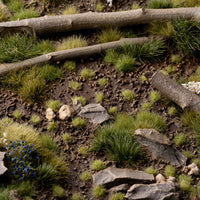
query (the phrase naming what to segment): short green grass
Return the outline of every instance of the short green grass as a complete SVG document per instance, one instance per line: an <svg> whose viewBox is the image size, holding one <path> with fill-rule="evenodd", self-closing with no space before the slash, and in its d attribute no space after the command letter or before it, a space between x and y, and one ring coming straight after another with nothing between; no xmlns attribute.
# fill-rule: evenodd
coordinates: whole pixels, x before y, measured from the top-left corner
<svg viewBox="0 0 200 200"><path fill-rule="evenodd" d="M87 147L83 145L82 145L78 147L77 151L79 155L85 155L83 156L87 155L88 151Z"/></svg>
<svg viewBox="0 0 200 200"><path fill-rule="evenodd" d="M98 85L102 87L103 87L107 84L108 80L105 78L102 78L98 79Z"/></svg>
<svg viewBox="0 0 200 200"><path fill-rule="evenodd" d="M85 97L81 96L74 96L73 98L72 96L72 101L75 102L76 100L80 100L81 105L84 106L85 106L86 102L86 101Z"/></svg>
<svg viewBox="0 0 200 200"><path fill-rule="evenodd" d="M48 122L47 129L49 131L53 131L57 130L58 127L56 122L52 121L53 122Z"/></svg>
<svg viewBox="0 0 200 200"><path fill-rule="evenodd" d="M94 77L95 76L95 72L92 70L87 68L83 68L85 69L82 69L80 73L81 77L88 79L90 79Z"/></svg>
<svg viewBox="0 0 200 200"><path fill-rule="evenodd" d="M80 193L76 192L72 194L72 200L83 200L84 199L82 195Z"/></svg>
<svg viewBox="0 0 200 200"><path fill-rule="evenodd" d="M150 102L145 102L141 104L141 110L146 111L150 111L151 107L152 106Z"/></svg>
<svg viewBox="0 0 200 200"><path fill-rule="evenodd" d="M75 117L77 118L72 119L72 125L77 128L81 128L85 126L86 126L86 122L85 119L84 119L80 117Z"/></svg>
<svg viewBox="0 0 200 200"><path fill-rule="evenodd" d="M97 94L96 92L95 98L95 102L98 103L102 103L104 99L104 95L103 92L98 92Z"/></svg>
<svg viewBox="0 0 200 200"><path fill-rule="evenodd" d="M40 136L41 145L42 147L54 152L58 152L59 150L59 148L55 140L48 135L46 134L44 134Z"/></svg>
<svg viewBox="0 0 200 200"><path fill-rule="evenodd" d="M22 9L19 11L15 13L14 14L11 18L11 20L19 20L17 19L21 20L23 19L34 18L39 17L40 14L39 13L37 10L31 8L29 9Z"/></svg>
<svg viewBox="0 0 200 200"><path fill-rule="evenodd" d="M112 106L114 107L110 107L108 110L108 113L112 115L116 114L117 112L117 107L116 106Z"/></svg>
<svg viewBox="0 0 200 200"><path fill-rule="evenodd" d="M45 106L46 104L46 108L51 108L54 112L58 111L59 107L61 106L61 102L59 100L55 100L51 99L47 101L46 100Z"/></svg>
<svg viewBox="0 0 200 200"><path fill-rule="evenodd" d="M69 83L69 87L75 91L81 90L80 89L80 84L79 83L74 81L70 81Z"/></svg>
<svg viewBox="0 0 200 200"><path fill-rule="evenodd" d="M141 75L140 78L139 78L142 83L143 83L148 79L143 75Z"/></svg>
<svg viewBox="0 0 200 200"><path fill-rule="evenodd" d="M67 143L70 141L71 137L68 133L64 133L62 136L64 142Z"/></svg>
<svg viewBox="0 0 200 200"><path fill-rule="evenodd" d="M104 6L101 2L97 2L95 8L96 11L98 12L102 12L104 8Z"/></svg>
<svg viewBox="0 0 200 200"><path fill-rule="evenodd" d="M175 167L174 167L171 165L167 165L164 170L164 174L168 179L169 176L174 177L175 177L176 173L176 171Z"/></svg>
<svg viewBox="0 0 200 200"><path fill-rule="evenodd" d="M176 108L172 106L173 107L169 107L167 111L170 116L172 116L176 115L177 111L177 109Z"/></svg>
<svg viewBox="0 0 200 200"><path fill-rule="evenodd" d="M99 171L102 170L106 167L103 161L99 160L95 160L91 163L90 168L91 169L95 171Z"/></svg>
<svg viewBox="0 0 200 200"><path fill-rule="evenodd" d="M177 146L181 146L185 144L186 142L186 135L183 133L181 133L176 136L175 137L173 141L174 141L174 142Z"/></svg>
<svg viewBox="0 0 200 200"><path fill-rule="evenodd" d="M158 173L158 171L152 166L151 166L147 168L143 171L149 174L153 174L155 177Z"/></svg>
<svg viewBox="0 0 200 200"><path fill-rule="evenodd" d="M160 93L158 91L152 90L149 95L149 98L151 103L155 103L159 101L161 98Z"/></svg>
<svg viewBox="0 0 200 200"><path fill-rule="evenodd" d="M181 190L186 192L190 192L192 188L191 189L192 177L191 176L187 176L183 174L181 174L180 176L179 174L178 180L179 186Z"/></svg>
<svg viewBox="0 0 200 200"><path fill-rule="evenodd" d="M182 59L180 55L173 54L173 56L172 54L170 59L171 63L176 64L180 63Z"/></svg>
<svg viewBox="0 0 200 200"><path fill-rule="evenodd" d="M72 5L70 6L69 6L65 9L63 10L62 14L64 15L77 14L79 13L79 10L77 9L78 8Z"/></svg>
<svg viewBox="0 0 200 200"><path fill-rule="evenodd" d="M65 61L64 65L63 66L64 69L71 71L75 71L76 69L76 63L73 61Z"/></svg>
<svg viewBox="0 0 200 200"><path fill-rule="evenodd" d="M120 192L117 192L113 194L109 197L109 200L125 200L125 194L124 194Z"/></svg>
<svg viewBox="0 0 200 200"><path fill-rule="evenodd" d="M124 89L126 90L122 90L122 97L123 97L125 101L133 101L135 97L135 96L134 92L128 89Z"/></svg>
<svg viewBox="0 0 200 200"><path fill-rule="evenodd" d="M92 189L92 193L93 197L97 198L98 199L103 199L105 197L106 193L106 189L101 185L96 185L98 186L94 186Z"/></svg>
<svg viewBox="0 0 200 200"><path fill-rule="evenodd" d="M166 70L168 74L174 73L176 70L177 69L173 66L169 65L164 69Z"/></svg>
<svg viewBox="0 0 200 200"><path fill-rule="evenodd" d="M13 113L13 117L17 119L20 119L22 116L22 112L18 109L16 109Z"/></svg>
<svg viewBox="0 0 200 200"><path fill-rule="evenodd" d="M157 9L164 8L173 8L174 6L173 1L171 0L150 0L148 1L147 2L147 8Z"/></svg>
<svg viewBox="0 0 200 200"><path fill-rule="evenodd" d="M38 115L34 114L32 116L31 114L30 122L34 124L36 124L40 123L40 117Z"/></svg>
<svg viewBox="0 0 200 200"><path fill-rule="evenodd" d="M83 171L80 175L80 179L85 182L89 181L91 179L91 175L89 171Z"/></svg>
<svg viewBox="0 0 200 200"><path fill-rule="evenodd" d="M65 196L65 191L62 187L58 185L54 185L52 188L52 190L55 196L59 197L60 198Z"/></svg>

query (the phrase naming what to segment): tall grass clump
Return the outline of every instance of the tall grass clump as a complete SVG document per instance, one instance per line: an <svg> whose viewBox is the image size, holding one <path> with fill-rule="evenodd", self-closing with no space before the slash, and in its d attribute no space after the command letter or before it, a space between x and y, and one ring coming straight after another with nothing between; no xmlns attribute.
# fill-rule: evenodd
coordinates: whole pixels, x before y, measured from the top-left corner
<svg viewBox="0 0 200 200"><path fill-rule="evenodd" d="M200 28L198 22L190 20L182 19L177 19L179 20L175 20L172 22L174 29L173 39L176 45L176 48L184 55L190 55L190 54L194 55L194 54L199 52L200 50Z"/></svg>
<svg viewBox="0 0 200 200"><path fill-rule="evenodd" d="M120 29L114 28L109 28L102 30L101 35L100 33L97 37L99 42L103 43L110 42L118 40L122 37L122 33L118 30Z"/></svg>
<svg viewBox="0 0 200 200"><path fill-rule="evenodd" d="M56 51L58 51L70 49L81 47L83 47L87 46L87 42L85 38L84 38L80 36L74 35L72 36L71 36L63 40L62 43L57 46Z"/></svg>
<svg viewBox="0 0 200 200"><path fill-rule="evenodd" d="M77 14L79 13L79 9L78 11L77 8L75 6L71 5L72 6L68 6L65 10L63 10L62 14L64 15Z"/></svg>
<svg viewBox="0 0 200 200"><path fill-rule="evenodd" d="M171 0L150 0L148 1L147 2L147 8L155 9L168 8L173 8L174 6L173 1Z"/></svg>

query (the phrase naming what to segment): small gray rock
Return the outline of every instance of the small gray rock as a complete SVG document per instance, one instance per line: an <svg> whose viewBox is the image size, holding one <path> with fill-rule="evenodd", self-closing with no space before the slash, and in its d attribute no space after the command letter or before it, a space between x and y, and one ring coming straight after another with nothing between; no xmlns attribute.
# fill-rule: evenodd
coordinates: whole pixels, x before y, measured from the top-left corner
<svg viewBox="0 0 200 200"><path fill-rule="evenodd" d="M7 170L7 169L4 165L4 161L3 160L6 153L7 152L0 152L0 175L3 175Z"/></svg>
<svg viewBox="0 0 200 200"><path fill-rule="evenodd" d="M93 124L101 124L109 119L110 119L110 117L105 108L99 104L89 104L81 108L80 112L77 114L80 115L82 117L83 117L90 120Z"/></svg>
<svg viewBox="0 0 200 200"><path fill-rule="evenodd" d="M135 170L129 169L124 169L112 167L110 167L108 168L103 170L93 175L93 183L96 185L103 185L108 188L118 185L122 184L126 184L126 183L130 185L137 183L151 183L155 182L154 177L155 176L146 173L142 171Z"/></svg>

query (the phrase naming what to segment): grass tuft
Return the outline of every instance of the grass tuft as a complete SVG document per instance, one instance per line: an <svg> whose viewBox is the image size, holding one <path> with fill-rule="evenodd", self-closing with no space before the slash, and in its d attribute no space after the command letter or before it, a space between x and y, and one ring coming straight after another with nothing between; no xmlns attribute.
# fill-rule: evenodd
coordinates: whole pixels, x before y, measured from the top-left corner
<svg viewBox="0 0 200 200"><path fill-rule="evenodd" d="M173 140L176 145L179 146L183 146L181 145L185 144L186 140L186 135L183 133L178 134L177 136L175 136L174 140Z"/></svg>
<svg viewBox="0 0 200 200"><path fill-rule="evenodd" d="M106 189L101 185L96 185L98 186L94 186L92 189L92 193L93 197L97 198L98 199L103 199L106 194Z"/></svg>
<svg viewBox="0 0 200 200"><path fill-rule="evenodd" d="M20 119L22 116L22 112L20 110L16 109L13 113L13 117L17 119Z"/></svg>
<svg viewBox="0 0 200 200"><path fill-rule="evenodd" d="M77 193L73 193L72 198L72 200L83 200L84 199L81 194L76 192Z"/></svg>
<svg viewBox="0 0 200 200"><path fill-rule="evenodd" d="M80 84L78 82L70 81L69 83L69 87L75 91L81 90L80 89Z"/></svg>
<svg viewBox="0 0 200 200"><path fill-rule="evenodd" d="M160 93L154 90L152 90L149 95L149 100L150 98L151 103L155 103L159 101L161 98Z"/></svg>
<svg viewBox="0 0 200 200"><path fill-rule="evenodd" d="M141 104L141 110L146 111L150 111L151 107L151 103L147 102L145 102Z"/></svg>
<svg viewBox="0 0 200 200"><path fill-rule="evenodd" d="M170 116L174 116L177 112L176 108L174 107L169 107L168 109L168 113Z"/></svg>
<svg viewBox="0 0 200 200"><path fill-rule="evenodd" d="M148 79L143 75L140 76L140 81L143 83Z"/></svg>
<svg viewBox="0 0 200 200"><path fill-rule="evenodd" d="M104 5L100 2L99 1L96 5L95 10L98 12L102 12L104 8Z"/></svg>
<svg viewBox="0 0 200 200"><path fill-rule="evenodd" d="M134 92L128 89L122 91L122 95L125 101L133 101L135 97L135 96Z"/></svg>
<svg viewBox="0 0 200 200"><path fill-rule="evenodd" d="M94 71L90 69L85 68L83 69L82 69L80 73L81 77L88 79L90 79L94 77L95 76L95 72Z"/></svg>
<svg viewBox="0 0 200 200"><path fill-rule="evenodd" d="M99 171L105 169L106 166L105 165L103 161L99 160L94 160L90 166L90 169L97 171Z"/></svg>
<svg viewBox="0 0 200 200"><path fill-rule="evenodd" d="M14 14L12 18L11 16L11 20L19 20L17 19L21 20L23 19L34 18L39 17L40 14L35 10L31 8L29 9L22 9L19 11L15 13Z"/></svg>
<svg viewBox="0 0 200 200"><path fill-rule="evenodd" d="M49 131L53 131L57 130L58 127L57 126L56 122L52 121L53 122L48 122L47 130Z"/></svg>
<svg viewBox="0 0 200 200"><path fill-rule="evenodd" d="M164 174L168 179L169 176L174 177L175 177L176 171L176 170L172 165L168 165L165 167Z"/></svg>
<svg viewBox="0 0 200 200"><path fill-rule="evenodd" d="M169 65L165 68L168 74L174 73L176 70L176 68L172 66Z"/></svg>
<svg viewBox="0 0 200 200"><path fill-rule="evenodd" d="M125 200L125 195L123 193L119 192L112 194L110 198L108 199L111 200Z"/></svg>
<svg viewBox="0 0 200 200"><path fill-rule="evenodd" d="M158 171L154 168L151 166L147 168L143 171L146 173L151 174L155 176L158 174Z"/></svg>
<svg viewBox="0 0 200 200"><path fill-rule="evenodd" d="M182 191L190 192L191 191L191 187L192 177L184 175L185 174L181 174L178 178L179 179L178 184L179 182L179 186Z"/></svg>
<svg viewBox="0 0 200 200"><path fill-rule="evenodd" d="M59 108L61 104L62 103L58 100L51 100L53 99L46 101L45 106L46 104L46 108L51 108L54 112L58 111Z"/></svg>
<svg viewBox="0 0 200 200"><path fill-rule="evenodd" d="M110 107L108 110L108 113L112 115L116 114L117 112L117 107L116 106L112 106L114 107Z"/></svg>
<svg viewBox="0 0 200 200"><path fill-rule="evenodd" d="M55 195L56 196L60 198L65 196L65 191L62 187L58 185L54 185L52 188L52 190Z"/></svg>
<svg viewBox="0 0 200 200"><path fill-rule="evenodd" d="M118 52L114 49L108 49L110 50L106 50L106 53L104 57L104 61L107 63L114 64L116 63L116 60L119 56Z"/></svg>
<svg viewBox="0 0 200 200"><path fill-rule="evenodd" d="M30 122L33 122L31 123L36 124L40 123L40 117L37 115L33 114L32 116L31 114Z"/></svg>
<svg viewBox="0 0 200 200"><path fill-rule="evenodd" d="M86 122L85 119L78 117L77 117L73 119L72 122L73 126L77 128L81 128L85 126L86 126Z"/></svg>
<svg viewBox="0 0 200 200"><path fill-rule="evenodd" d="M40 137L41 145L42 147L54 152L58 152L59 150L58 146L54 139L52 139L49 135L45 134L46 135L41 135Z"/></svg>
<svg viewBox="0 0 200 200"><path fill-rule="evenodd" d="M62 13L64 15L77 14L79 13L79 9L78 11L77 8L75 6L71 5L72 6L68 6Z"/></svg>
<svg viewBox="0 0 200 200"><path fill-rule="evenodd" d="M99 86L104 87L108 81L106 78L102 78L98 79L98 85L101 85Z"/></svg>
<svg viewBox="0 0 200 200"><path fill-rule="evenodd" d="M66 61L63 66L64 69L71 71L75 71L76 69L76 63L73 61Z"/></svg>
<svg viewBox="0 0 200 200"><path fill-rule="evenodd" d="M132 5L132 9L140 9L140 7L137 3L133 3Z"/></svg>
<svg viewBox="0 0 200 200"><path fill-rule="evenodd" d="M83 38L80 36L72 35L74 36L68 37L68 38L63 40L62 43L57 46L56 51L58 51L70 49L81 47L83 47L87 46L87 41Z"/></svg>
<svg viewBox="0 0 200 200"><path fill-rule="evenodd" d="M170 63L176 64L180 63L182 59L180 55L176 55L175 54L171 55L170 61L172 62Z"/></svg>
<svg viewBox="0 0 200 200"><path fill-rule="evenodd" d="M86 171L82 172L80 175L80 179L85 182L89 181L91 178L91 176L90 172Z"/></svg>
<svg viewBox="0 0 200 200"><path fill-rule="evenodd" d="M72 101L75 102L75 100L78 100L76 99L80 100L81 105L84 106L85 106L86 102L86 99L82 96L74 96L73 98L72 96Z"/></svg>
<svg viewBox="0 0 200 200"><path fill-rule="evenodd" d="M69 134L68 133L64 133L62 136L64 142L67 143L69 142L71 138Z"/></svg>
<svg viewBox="0 0 200 200"><path fill-rule="evenodd" d="M168 8L173 8L174 6L173 1L171 0L149 0L147 3L147 8L155 9Z"/></svg>
<svg viewBox="0 0 200 200"><path fill-rule="evenodd" d="M87 155L88 151L87 147L82 145L83 146L79 146L77 150L78 154L81 155Z"/></svg>
<svg viewBox="0 0 200 200"><path fill-rule="evenodd" d="M97 94L96 92L95 98L95 102L98 103L102 103L104 99L104 95L103 92L98 92Z"/></svg>

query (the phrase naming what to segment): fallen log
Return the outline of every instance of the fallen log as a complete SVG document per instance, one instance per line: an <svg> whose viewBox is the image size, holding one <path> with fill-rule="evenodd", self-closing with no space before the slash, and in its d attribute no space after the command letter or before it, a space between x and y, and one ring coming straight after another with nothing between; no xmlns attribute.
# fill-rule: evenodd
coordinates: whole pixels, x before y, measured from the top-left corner
<svg viewBox="0 0 200 200"><path fill-rule="evenodd" d="M166 20L170 20L180 18L190 19L192 18L195 20L200 21L200 10L199 6L194 8L182 8L160 9L146 9L144 13L141 9L127 11L100 13L93 12L85 13L70 15L50 16L46 16L37 18L26 19L18 21L13 21L0 23L0 33L2 32L9 31L9 29L20 29L18 28L27 29L32 29L32 31L39 35L42 35L52 33L64 32L85 29L91 29L102 28L112 26L118 27L127 26L138 24L143 24L151 22L156 20L159 21Z"/></svg>
<svg viewBox="0 0 200 200"><path fill-rule="evenodd" d="M151 84L152 82L152 86L160 91L160 93L167 97L173 101L183 109L185 109L187 108L197 113L200 113L200 98L199 96L180 85L173 80L168 77L162 73L160 72L156 72L152 77Z"/></svg>
<svg viewBox="0 0 200 200"><path fill-rule="evenodd" d="M139 38L125 38L117 41L106 43L100 44L84 47L77 48L59 51L46 54L29 59L23 61L15 62L17 63L0 64L0 75L2 75L9 72L14 70L18 70L26 67L35 65L39 64L43 64L49 62L56 62L65 60L74 59L80 57L85 57L97 54L99 54L106 50L114 48L118 48L124 45L129 44L142 44L149 41L153 39L152 37L143 37Z"/></svg>

